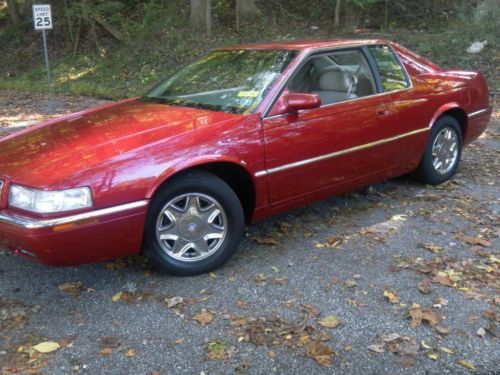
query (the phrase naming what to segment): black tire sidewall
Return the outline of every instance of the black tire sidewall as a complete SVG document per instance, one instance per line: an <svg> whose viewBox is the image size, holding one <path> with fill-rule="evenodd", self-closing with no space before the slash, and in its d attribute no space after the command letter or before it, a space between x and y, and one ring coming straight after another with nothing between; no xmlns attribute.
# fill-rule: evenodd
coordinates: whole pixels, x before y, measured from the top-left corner
<svg viewBox="0 0 500 375"><path fill-rule="evenodd" d="M462 132L459 124L457 120L450 116L441 116L436 122L432 128L430 134L420 165L417 171L417 176L420 180L422 182L433 185L439 185L449 180L456 172L460 163L463 143L462 136ZM458 138L458 155L454 166L447 174L441 174L435 170L432 160L432 148L435 140L439 133L446 127L453 129L456 133Z"/></svg>
<svg viewBox="0 0 500 375"><path fill-rule="evenodd" d="M230 258L236 250L243 236L244 230L244 215L242 206L236 194L224 181L212 174L201 171L195 171L176 177L169 181L156 193L151 202L146 220L144 239L144 254L155 266L173 275L186 276L209 272L220 266ZM199 193L207 195L219 202L225 211L228 229L225 240L219 249L211 256L203 260L191 262L183 262L168 255L161 247L156 238L156 222L162 208L173 198L186 193Z"/></svg>

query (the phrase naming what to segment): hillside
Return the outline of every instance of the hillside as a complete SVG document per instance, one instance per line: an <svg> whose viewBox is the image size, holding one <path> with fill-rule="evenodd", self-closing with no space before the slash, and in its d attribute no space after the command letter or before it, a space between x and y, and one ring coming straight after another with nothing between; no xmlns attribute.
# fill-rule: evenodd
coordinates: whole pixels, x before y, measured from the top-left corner
<svg viewBox="0 0 500 375"><path fill-rule="evenodd" d="M182 0L156 1L104 1L100 0L72 1L51 1L54 15L54 29L47 34L54 86L49 88L46 82L41 35L33 30L30 1L17 1L20 22L14 23L7 5L16 1L0 2L0 89L13 89L29 91L43 91L48 90L104 98L120 98L142 93L159 80L175 71L179 66L213 48L240 42L302 38L363 37L380 37L394 40L445 67L482 70L488 78L492 93L498 92L500 88L497 78L500 55L497 49L499 22L495 13L484 18L477 17L478 8L467 4L475 2L465 1L444 2L440 1L414 2L403 0L391 2L391 7L385 8L385 1L373 0L359 0L348 2L339 11L339 24L335 26L335 1L327 0L302 1L298 0L265 2L257 1L258 13L246 18L235 16L235 1L229 0L212 1L211 6L210 34L204 29L196 29L190 21L190 3ZM485 48L478 55L465 52L474 41L488 41Z"/></svg>

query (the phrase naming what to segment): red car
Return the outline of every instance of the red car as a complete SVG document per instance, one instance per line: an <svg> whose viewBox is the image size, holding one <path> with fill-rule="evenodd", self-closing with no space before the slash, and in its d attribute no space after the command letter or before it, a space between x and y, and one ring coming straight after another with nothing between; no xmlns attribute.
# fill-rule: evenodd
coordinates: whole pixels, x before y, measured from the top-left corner
<svg viewBox="0 0 500 375"><path fill-rule="evenodd" d="M440 184L452 177L458 168L463 146L473 141L484 131L491 117L486 80L480 72L448 71L394 43L382 40L332 40L328 41L295 41L235 46L214 51L157 85L143 97L124 100L48 121L0 140L0 245L20 255L51 265L75 265L143 252L158 267L173 274L191 275L209 271L223 264L236 250L243 235L244 225L320 199L411 172L426 184Z"/></svg>

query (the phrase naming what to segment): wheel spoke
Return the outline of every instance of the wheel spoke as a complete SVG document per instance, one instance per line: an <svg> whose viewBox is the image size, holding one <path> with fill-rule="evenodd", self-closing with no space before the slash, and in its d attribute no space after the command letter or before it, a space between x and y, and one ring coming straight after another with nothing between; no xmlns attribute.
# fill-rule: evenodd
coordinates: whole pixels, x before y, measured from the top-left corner
<svg viewBox="0 0 500 375"><path fill-rule="evenodd" d="M177 241L179 237L179 236L176 229L174 234L173 232L175 231L171 230L175 228L168 228L163 230L160 230L160 237L159 235L160 240L165 241Z"/></svg>
<svg viewBox="0 0 500 375"><path fill-rule="evenodd" d="M176 223L178 219L178 213L173 210L169 209L165 209L167 210L164 210L164 214L172 224Z"/></svg>
<svg viewBox="0 0 500 375"><path fill-rule="evenodd" d="M193 196L191 195L186 199L186 203L185 212L186 212L193 215L198 214L200 210L199 198L197 196Z"/></svg>
<svg viewBox="0 0 500 375"><path fill-rule="evenodd" d="M182 238L178 238L175 242L172 248L172 252L178 256L181 257L190 249L194 246L193 245L192 243Z"/></svg>
<svg viewBox="0 0 500 375"><path fill-rule="evenodd" d="M224 228L217 227L213 225L210 228L210 232L206 233L203 238L206 241L214 239L219 239L223 238L224 232Z"/></svg>
<svg viewBox="0 0 500 375"><path fill-rule="evenodd" d="M209 249L207 241L202 238L193 243L194 246L193 247L197 254L199 253L199 255L210 252L209 251Z"/></svg>

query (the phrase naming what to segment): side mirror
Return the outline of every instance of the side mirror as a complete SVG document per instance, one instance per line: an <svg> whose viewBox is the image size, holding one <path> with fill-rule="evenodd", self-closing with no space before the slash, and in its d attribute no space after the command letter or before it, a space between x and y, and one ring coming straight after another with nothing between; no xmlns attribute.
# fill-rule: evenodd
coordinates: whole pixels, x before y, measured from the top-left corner
<svg viewBox="0 0 500 375"><path fill-rule="evenodd" d="M271 116L293 113L297 112L301 110L317 108L321 106L321 100L319 95L310 93L303 93L289 92L288 90L284 90L280 97L276 102L273 108L269 114Z"/></svg>
<svg viewBox="0 0 500 375"><path fill-rule="evenodd" d="M296 112L300 110L311 109L317 108L321 106L321 100L318 94L304 93L288 93L288 107L290 112Z"/></svg>

